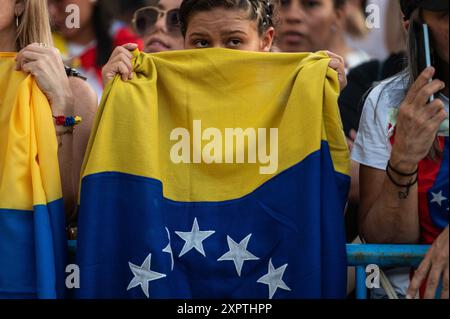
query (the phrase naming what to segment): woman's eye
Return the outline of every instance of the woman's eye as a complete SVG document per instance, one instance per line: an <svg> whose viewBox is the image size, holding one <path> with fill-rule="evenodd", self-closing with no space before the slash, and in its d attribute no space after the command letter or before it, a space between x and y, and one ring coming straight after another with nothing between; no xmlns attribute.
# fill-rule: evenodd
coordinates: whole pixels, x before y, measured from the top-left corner
<svg viewBox="0 0 450 319"><path fill-rule="evenodd" d="M307 8L313 8L321 4L320 3L320 2L316 0L317 1L311 0L306 0L308 1L304 1L304 6Z"/></svg>
<svg viewBox="0 0 450 319"><path fill-rule="evenodd" d="M193 40L193 45L198 48L205 48L209 46L209 44L207 40L195 40L194 42Z"/></svg>
<svg viewBox="0 0 450 319"><path fill-rule="evenodd" d="M242 44L242 41L239 39L230 39L227 44L230 47L236 47Z"/></svg>

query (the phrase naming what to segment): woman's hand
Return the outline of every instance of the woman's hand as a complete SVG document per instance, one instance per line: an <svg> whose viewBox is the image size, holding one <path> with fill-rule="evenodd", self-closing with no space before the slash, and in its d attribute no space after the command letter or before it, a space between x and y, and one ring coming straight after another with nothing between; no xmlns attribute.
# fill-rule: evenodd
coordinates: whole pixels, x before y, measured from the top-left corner
<svg viewBox="0 0 450 319"><path fill-rule="evenodd" d="M16 58L16 70L32 74L35 78L38 85L41 90L46 96L49 101L55 115L73 115L73 109L74 99L64 67L63 61L59 52L56 48L50 47L46 47L40 44L34 43L26 47L19 52Z"/></svg>
<svg viewBox="0 0 450 319"><path fill-rule="evenodd" d="M427 280L426 285L426 289L424 297L426 299L434 299L436 295L436 290L442 277L442 286L441 299L449 299L449 227L446 228L435 241L417 270L414 275L407 293L407 298L412 299L416 296L424 280Z"/></svg>
<svg viewBox="0 0 450 319"><path fill-rule="evenodd" d="M406 173L415 171L419 162L427 156L435 140L438 129L441 124L447 117L447 112L445 111L444 104L440 99L436 99L432 102L428 103L430 96L437 93L445 87L445 83L439 80L430 81L435 73L435 68L426 68L418 78L409 90L405 99L400 106L397 121L395 140L392 151L391 160L391 164L398 170Z"/></svg>
<svg viewBox="0 0 450 319"><path fill-rule="evenodd" d="M118 74L120 74L123 81L130 80L132 79L132 73L133 69L131 61L132 60L132 56L131 52L135 50L139 46L136 44L130 43L115 48L109 60L102 70L103 85L105 85Z"/></svg>
<svg viewBox="0 0 450 319"><path fill-rule="evenodd" d="M340 91L342 92L345 88L347 85L347 80L345 68L345 62L344 58L334 53L329 51L325 51L327 54L331 59L330 64L329 62L329 67L335 70L338 74L338 78L340 86Z"/></svg>

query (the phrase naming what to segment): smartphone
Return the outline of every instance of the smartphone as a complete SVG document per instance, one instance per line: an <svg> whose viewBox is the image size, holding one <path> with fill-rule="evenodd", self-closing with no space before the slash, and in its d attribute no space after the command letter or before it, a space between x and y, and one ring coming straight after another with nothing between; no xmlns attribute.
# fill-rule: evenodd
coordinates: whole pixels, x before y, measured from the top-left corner
<svg viewBox="0 0 450 319"><path fill-rule="evenodd" d="M429 28L427 24L417 22L413 22L413 26L415 29L417 47L418 69L418 74L422 73L427 67L431 67L434 63L433 59L433 55L431 47ZM429 100L430 103L436 98L432 95ZM430 78L430 82L434 81Z"/></svg>

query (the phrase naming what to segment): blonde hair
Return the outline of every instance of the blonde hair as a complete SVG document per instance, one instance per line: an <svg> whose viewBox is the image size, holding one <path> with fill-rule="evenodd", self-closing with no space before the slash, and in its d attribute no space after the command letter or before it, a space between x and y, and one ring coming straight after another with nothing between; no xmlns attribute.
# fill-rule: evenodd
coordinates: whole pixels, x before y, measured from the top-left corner
<svg viewBox="0 0 450 319"><path fill-rule="evenodd" d="M19 1L23 1L24 5L24 10L22 14L19 18L19 23L17 31L16 44L18 51L33 43L42 43L48 46L53 46L49 16L47 4L47 0L17 0Z"/></svg>

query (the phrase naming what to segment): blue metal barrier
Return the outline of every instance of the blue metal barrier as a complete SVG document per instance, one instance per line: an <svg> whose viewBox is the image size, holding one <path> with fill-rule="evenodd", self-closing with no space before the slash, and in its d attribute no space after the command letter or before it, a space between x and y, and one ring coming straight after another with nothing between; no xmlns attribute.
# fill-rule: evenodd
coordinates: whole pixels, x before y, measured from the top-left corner
<svg viewBox="0 0 450 319"><path fill-rule="evenodd" d="M426 254L430 247L426 245L383 245L361 244L349 244L347 247L347 258L348 266L352 266L356 267L356 299L367 299L366 274L366 267L373 264L379 266L380 268L389 267L418 267ZM76 241L68 241L69 252L73 257L75 254L77 245Z"/></svg>
<svg viewBox="0 0 450 319"><path fill-rule="evenodd" d="M348 266L356 266L356 299L367 299L366 274L366 266L373 264L379 266L380 268L389 267L418 267L423 259L430 247L426 245L383 245L361 244L349 244L347 247L347 256Z"/></svg>

